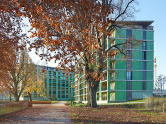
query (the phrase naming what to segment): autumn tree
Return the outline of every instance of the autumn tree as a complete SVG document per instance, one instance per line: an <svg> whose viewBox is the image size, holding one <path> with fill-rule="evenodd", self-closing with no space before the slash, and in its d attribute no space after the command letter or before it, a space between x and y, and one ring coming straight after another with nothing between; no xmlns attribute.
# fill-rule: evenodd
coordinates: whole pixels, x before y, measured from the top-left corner
<svg viewBox="0 0 166 124"><path fill-rule="evenodd" d="M28 37L22 32L22 28L21 27L25 26L22 21L23 18L20 17L15 13L21 10L18 9L20 8L14 5L16 4L12 2L14 1L7 1L4 0L0 1L0 85L2 85L8 89L10 93L10 87L3 82L11 82L12 79L11 78L8 73L13 65L14 61L16 61L16 56L15 52L19 49L24 47L26 42L25 42Z"/></svg>
<svg viewBox="0 0 166 124"><path fill-rule="evenodd" d="M44 81L42 79L38 79L38 83L36 92L38 93L41 98L43 98L44 101L44 98L47 98L47 91Z"/></svg>
<svg viewBox="0 0 166 124"><path fill-rule="evenodd" d="M36 75L32 75L31 78L26 85L24 91L26 93L29 95L29 100L32 101L32 97L31 97L33 92L35 92L39 94L41 98L42 96L43 98L43 99L47 97L47 92L45 87L45 83L44 83L43 79L39 78L38 74L34 74Z"/></svg>
<svg viewBox="0 0 166 124"><path fill-rule="evenodd" d="M33 34L29 37L33 38L33 42L29 42L30 46L30 49L35 48L36 50L36 54L39 54L40 57L49 60L55 58L55 61L60 60L59 66L64 68L65 71L76 72L74 69L75 64L79 62L80 56L83 61L81 64L85 66L86 77L85 77L88 82L88 101L87 106L97 107L96 98L96 92L99 85L99 82L102 77L103 65L103 61L107 58L107 54L111 55L116 55L117 51L111 54L109 49L116 48L123 54L123 50L119 47L127 44L127 42L122 44L118 44L110 46L110 48L106 49L106 37L111 35L111 30L117 27L121 27L117 22L132 16L132 12L134 0L71 0L32 0L34 1L26 0L16 0L12 3L17 7L19 7L21 11L16 11L17 14L23 16L28 17L31 24L32 30L29 31ZM39 49L43 49L42 53L39 53ZM96 56L99 58L96 61ZM132 44L132 42L129 43Z"/></svg>
<svg viewBox="0 0 166 124"><path fill-rule="evenodd" d="M33 77L36 72L35 66L28 54L27 50L25 49L22 51L17 52L14 54L17 54L17 58L14 62L13 65L8 73L12 80L9 82L2 82L6 85L5 86L10 88L11 89L11 93L12 93L15 99L15 101L19 101L19 97L20 97L24 89L28 83L29 82L33 79L30 79Z"/></svg>

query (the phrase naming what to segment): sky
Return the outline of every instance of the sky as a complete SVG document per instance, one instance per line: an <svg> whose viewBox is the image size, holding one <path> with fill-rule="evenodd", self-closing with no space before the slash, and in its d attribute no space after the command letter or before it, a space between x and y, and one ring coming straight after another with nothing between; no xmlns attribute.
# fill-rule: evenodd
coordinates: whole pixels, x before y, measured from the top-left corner
<svg viewBox="0 0 166 124"><path fill-rule="evenodd" d="M166 24L165 26L166 17L165 12L166 14L166 9L165 4L166 6L166 0L137 0L139 1L139 5L136 6L136 9L139 9L139 12L136 12L135 15L134 20L151 20L155 22L151 25L154 26L154 57L156 57L157 63L157 75L164 74L162 75L166 76L166 41L165 37L166 33Z"/></svg>
<svg viewBox="0 0 166 124"><path fill-rule="evenodd" d="M166 43L165 39L166 31L166 26L165 24L166 18L165 14L166 10L165 4L166 6L166 0L136 0L140 3L139 4L135 6L136 10L140 10L139 11L135 13L135 18L134 16L133 20L142 21L153 21L155 22L151 25L154 26L154 57L156 57L157 61L157 75L162 74L166 76ZM43 60L42 62L40 59L37 55L34 54L34 52L31 52L30 55L31 56L33 61L37 64L43 65L47 65L52 67L56 67L58 65L54 63L54 60L50 60L52 61L47 63Z"/></svg>

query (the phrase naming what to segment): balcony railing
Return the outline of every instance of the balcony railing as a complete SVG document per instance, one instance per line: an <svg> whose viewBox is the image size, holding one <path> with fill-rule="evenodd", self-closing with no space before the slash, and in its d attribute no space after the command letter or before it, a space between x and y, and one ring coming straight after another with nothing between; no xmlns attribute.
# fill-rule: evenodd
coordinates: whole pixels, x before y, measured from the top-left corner
<svg viewBox="0 0 166 124"><path fill-rule="evenodd" d="M106 97L102 97L102 100L107 100L107 98Z"/></svg>
<svg viewBox="0 0 166 124"><path fill-rule="evenodd" d="M107 87L102 87L102 91L107 90Z"/></svg>
<svg viewBox="0 0 166 124"><path fill-rule="evenodd" d="M115 76L111 76L110 79L111 80L115 80Z"/></svg>
<svg viewBox="0 0 166 124"><path fill-rule="evenodd" d="M107 80L107 76L106 75L103 79L103 80Z"/></svg>

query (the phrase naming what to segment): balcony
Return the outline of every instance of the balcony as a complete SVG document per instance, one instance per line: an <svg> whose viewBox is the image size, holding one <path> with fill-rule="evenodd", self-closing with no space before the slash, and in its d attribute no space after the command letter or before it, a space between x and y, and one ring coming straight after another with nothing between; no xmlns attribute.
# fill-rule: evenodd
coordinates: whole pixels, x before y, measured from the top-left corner
<svg viewBox="0 0 166 124"><path fill-rule="evenodd" d="M101 81L107 80L107 76L103 77L103 80Z"/></svg>
<svg viewBox="0 0 166 124"><path fill-rule="evenodd" d="M102 87L102 91L108 90L107 89L107 87Z"/></svg>
<svg viewBox="0 0 166 124"><path fill-rule="evenodd" d="M110 76L110 80L115 80L115 76Z"/></svg>
<svg viewBox="0 0 166 124"><path fill-rule="evenodd" d="M107 100L107 97L102 97L102 100Z"/></svg>

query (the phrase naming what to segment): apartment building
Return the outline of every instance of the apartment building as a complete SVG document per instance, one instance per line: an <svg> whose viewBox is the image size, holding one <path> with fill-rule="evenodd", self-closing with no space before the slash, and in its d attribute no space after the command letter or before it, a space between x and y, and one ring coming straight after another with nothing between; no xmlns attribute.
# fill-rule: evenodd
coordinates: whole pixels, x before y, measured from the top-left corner
<svg viewBox="0 0 166 124"><path fill-rule="evenodd" d="M154 78L154 31L151 25L154 21L127 21L125 22L119 22L122 28L117 28L111 31L111 37L107 37L107 48L114 44L124 43L132 40L132 42L139 41L138 45L131 45L130 43L126 46L125 51L127 55L127 60L120 52L115 56L109 57L105 62L104 79L100 81L99 88L97 94L97 103L105 103L117 101L125 101L137 99L143 99L144 95L148 96L152 95ZM80 102L78 101L87 102L87 83L84 77L85 71L83 73L75 74L74 82L75 86L74 95L75 101ZM109 51L118 50L114 48ZM76 68L80 68L77 63ZM125 26L122 25L126 22ZM81 68L85 69L83 66Z"/></svg>
<svg viewBox="0 0 166 124"><path fill-rule="evenodd" d="M44 66L38 65L36 65L36 68L38 76L43 79L43 84L45 85L47 97L46 96L45 100L66 100L64 101L71 99L72 94L71 89L71 85L73 81L73 74L68 72L66 76L62 69L59 70L53 67ZM33 92L32 95L32 100L43 100L43 97L39 96L41 95L36 92ZM24 93L23 96L24 99L27 100L29 99L28 94ZM45 70L43 74L43 69Z"/></svg>

